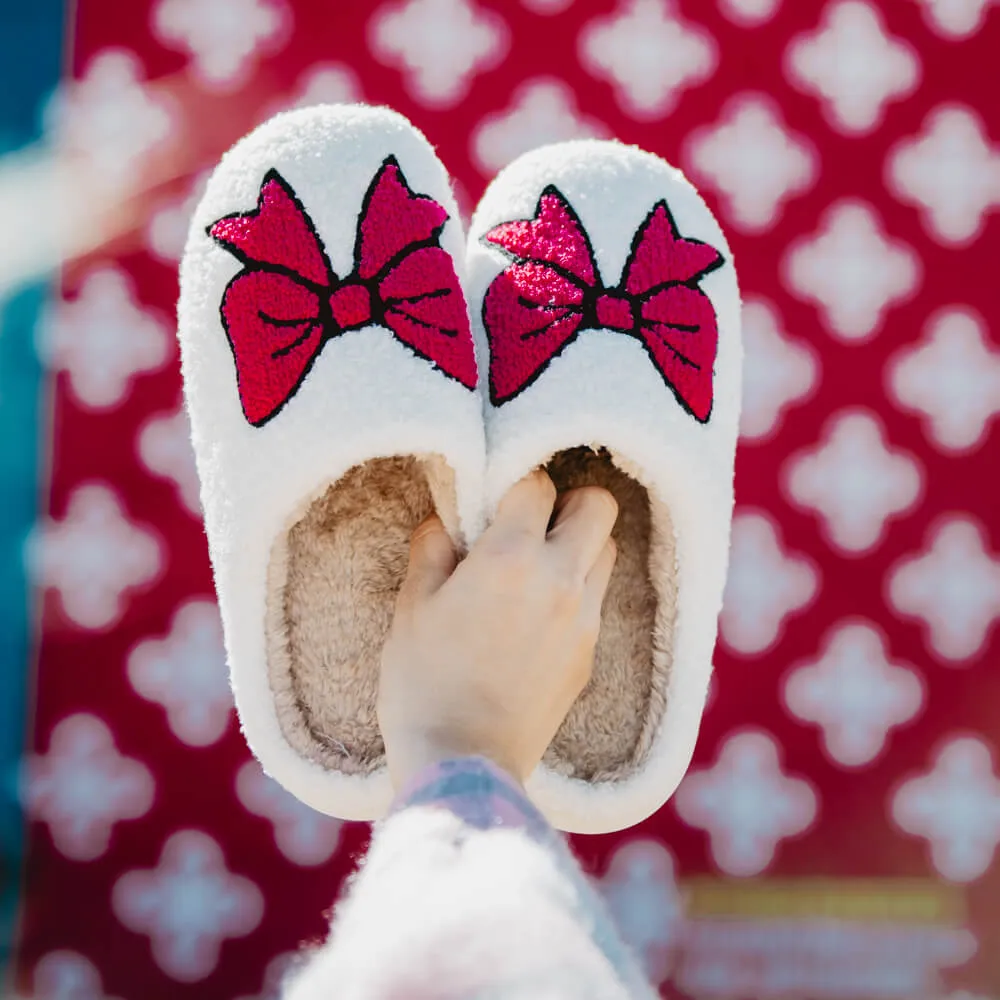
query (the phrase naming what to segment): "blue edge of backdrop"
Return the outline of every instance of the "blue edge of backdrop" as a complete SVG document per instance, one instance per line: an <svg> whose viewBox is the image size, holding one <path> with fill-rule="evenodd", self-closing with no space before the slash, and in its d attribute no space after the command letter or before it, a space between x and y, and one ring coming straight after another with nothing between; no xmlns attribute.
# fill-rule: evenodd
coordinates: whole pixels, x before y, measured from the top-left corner
<svg viewBox="0 0 1000 1000"><path fill-rule="evenodd" d="M33 643L30 594L25 573L24 544L37 516L42 449L47 447L40 434L42 371L34 348L35 330L54 276L49 274L42 280L16 288L0 298L0 465L0 683L0 965L0 984L6 979L11 967L24 859L24 825L19 802L18 777L26 730ZM30 3L0 0L0 155L12 154L42 138L42 110L60 79L66 0L34 0Z"/></svg>

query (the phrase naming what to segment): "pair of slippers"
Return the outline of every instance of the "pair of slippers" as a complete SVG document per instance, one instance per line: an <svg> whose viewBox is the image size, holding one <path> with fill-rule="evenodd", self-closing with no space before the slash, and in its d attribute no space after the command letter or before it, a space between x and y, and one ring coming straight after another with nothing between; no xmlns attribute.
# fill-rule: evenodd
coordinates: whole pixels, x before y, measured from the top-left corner
<svg viewBox="0 0 1000 1000"><path fill-rule="evenodd" d="M552 145L522 156L496 176L476 210L466 241L446 172L423 135L387 108L318 106L279 115L237 143L216 168L194 217L181 268L179 323L183 376L232 683L245 736L266 771L306 804L340 818L373 820L385 814L392 796L375 709L380 657L415 527L434 509L460 548L472 544L507 488L540 465L562 489L597 483L618 498L617 563L606 599L593 674L526 790L556 827L573 832L608 832L639 822L667 800L688 767L706 695L727 564L741 365L738 287L727 240L701 198L679 172L651 154L613 142L585 141Z"/></svg>

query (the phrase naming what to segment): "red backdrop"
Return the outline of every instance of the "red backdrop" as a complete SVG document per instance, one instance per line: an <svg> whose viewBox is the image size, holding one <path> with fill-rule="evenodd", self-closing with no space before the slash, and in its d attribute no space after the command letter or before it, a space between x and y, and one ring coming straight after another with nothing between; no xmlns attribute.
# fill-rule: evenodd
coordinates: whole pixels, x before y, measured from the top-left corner
<svg viewBox="0 0 1000 1000"><path fill-rule="evenodd" d="M467 213L494 171L531 145L581 134L612 136L659 153L689 172L729 233L747 305L747 399L738 461L733 566L716 658L717 675L691 772L674 800L637 829L574 843L665 995L925 998L1000 990L1000 756L998 436L990 421L1000 409L1000 349L997 345L1000 179L1000 16L986 0L828 0L388 0L376 3L269 0L78 0L65 85L53 108L52 129L71 165L70 216L96 204L92 230L73 230L80 247L39 336L50 364L51 445L48 517L31 551L42 598L33 746L24 784L30 827L18 968L23 990L39 997L245 998L269 996L283 954L324 929L323 914L367 843L368 827L324 820L288 799L250 764L229 699L172 340L177 255L203 173L234 140L273 111L302 101L361 99L398 108L436 144Z"/></svg>

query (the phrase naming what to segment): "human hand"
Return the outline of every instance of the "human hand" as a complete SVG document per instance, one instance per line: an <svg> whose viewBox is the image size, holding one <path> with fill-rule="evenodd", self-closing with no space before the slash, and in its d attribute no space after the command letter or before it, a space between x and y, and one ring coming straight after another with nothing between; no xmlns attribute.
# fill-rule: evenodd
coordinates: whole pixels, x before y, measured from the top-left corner
<svg viewBox="0 0 1000 1000"><path fill-rule="evenodd" d="M535 768L576 698L589 680L600 623L601 607L617 554L611 534L619 509L611 493L596 486L566 492L556 505L556 489L548 475L540 469L514 485L499 504L495 519L461 563L439 519L433 515L412 534L409 570L398 597L393 625L383 651L377 709L391 778L397 788L423 767L445 758L476 754L491 759L522 783Z"/></svg>

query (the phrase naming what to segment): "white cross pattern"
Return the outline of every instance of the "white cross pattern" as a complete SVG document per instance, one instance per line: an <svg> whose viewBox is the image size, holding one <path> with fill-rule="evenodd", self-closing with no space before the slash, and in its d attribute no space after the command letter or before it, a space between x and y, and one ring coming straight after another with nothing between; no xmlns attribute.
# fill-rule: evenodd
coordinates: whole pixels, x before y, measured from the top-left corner
<svg viewBox="0 0 1000 1000"><path fill-rule="evenodd" d="M193 71L202 84L214 88L234 90L249 79L261 54L273 54L290 34L292 17L290 9L279 0L213 0L208 5L199 0L159 0L152 14L153 33L167 46L190 54Z"/></svg>
<svg viewBox="0 0 1000 1000"><path fill-rule="evenodd" d="M303 960L303 956L300 952L289 951L280 953L270 960L264 970L260 992L251 996L243 996L236 1000L282 1000L283 988L285 983Z"/></svg>
<svg viewBox="0 0 1000 1000"><path fill-rule="evenodd" d="M827 637L822 655L817 660L799 665L787 675L783 689L784 701L790 713L799 719L819 725L825 751L832 760L846 767L859 767L872 761L883 751L890 729L913 720L924 706L924 684L914 668L888 661L884 635L874 626L866 622L847 622L836 626Z"/></svg>
<svg viewBox="0 0 1000 1000"><path fill-rule="evenodd" d="M545 16L549 16L561 13L569 8L573 4L574 0L521 0L521 3L528 9L537 14Z"/></svg>
<svg viewBox="0 0 1000 1000"><path fill-rule="evenodd" d="M746 28L754 28L767 23L772 19L780 6L782 0L720 0L720 7L724 15L734 23Z"/></svg>
<svg viewBox="0 0 1000 1000"><path fill-rule="evenodd" d="M969 307L953 306L938 311L926 324L921 341L903 348L890 361L887 367L887 385L898 407L921 415L926 433L936 446L950 453L974 449L983 442L992 421L1000 410L1000 351L991 349L984 320Z"/></svg>
<svg viewBox="0 0 1000 1000"><path fill-rule="evenodd" d="M285 98L268 107L262 121L281 111L308 107L320 104L339 104L360 102L363 98L360 82L354 70L347 63L333 62L317 62L300 74L293 92Z"/></svg>
<svg viewBox="0 0 1000 1000"><path fill-rule="evenodd" d="M923 554L902 559L887 573L889 601L899 615L921 619L926 623L931 651L955 667L971 660L983 646L988 631L1000 615L1000 558L986 551L986 532L970 517L953 514L941 519L929 534L929 546Z"/></svg>
<svg viewBox="0 0 1000 1000"><path fill-rule="evenodd" d="M923 494L923 470L914 455L888 447L880 419L873 411L849 409L833 415L824 429L823 442L794 454L787 460L785 471L785 490L794 505L818 512L826 539L845 554L858 555L872 550L884 539L889 519L912 510Z"/></svg>
<svg viewBox="0 0 1000 1000"><path fill-rule="evenodd" d="M164 201L151 213L145 235L147 249L153 257L174 267L181 258L187 239L190 221L207 185L209 172L201 172L194 177L186 194Z"/></svg>
<svg viewBox="0 0 1000 1000"><path fill-rule="evenodd" d="M71 493L63 520L50 519L39 527L29 541L28 560L32 575L39 585L57 590L65 615L80 627L92 630L105 630L114 626L124 614L127 591L151 584L160 573L164 553L158 536L128 520L119 497L110 486L100 483L84 483Z"/></svg>
<svg viewBox="0 0 1000 1000"><path fill-rule="evenodd" d="M112 909L118 920L129 929L150 938L154 960L164 973L179 982L192 983L207 978L216 968L222 943L226 939L246 936L259 926L264 910L264 897L254 882L228 871L220 845L209 835L197 830L180 830L165 841L158 865L152 869L129 871L119 877L112 890Z"/></svg>
<svg viewBox="0 0 1000 1000"><path fill-rule="evenodd" d="M744 351L743 374L743 393L740 420L740 438L753 441L764 440L773 435L780 426L785 408L809 398L818 383L820 368L817 353L807 341L786 336L777 309L769 302L759 298L747 298L742 308L742 328Z"/></svg>
<svg viewBox="0 0 1000 1000"><path fill-rule="evenodd" d="M194 599L180 606L173 616L168 635L161 639L147 639L140 642L128 654L127 671L130 682L140 696L163 706L169 726L178 739L191 746L202 747L217 742L228 730L234 706L229 682L221 621L214 602Z"/></svg>
<svg viewBox="0 0 1000 1000"><path fill-rule="evenodd" d="M771 864L781 840L801 834L811 827L817 815L818 801L815 791L807 781L787 776L782 770L777 742L768 733L745 730L726 739L714 767L691 771L678 788L673 800L677 813L684 822L708 833L711 853L718 867L731 876L750 876L762 873Z"/></svg>
<svg viewBox="0 0 1000 1000"><path fill-rule="evenodd" d="M426 107L445 108L454 106L466 95L476 74L493 68L503 60L509 47L509 32L506 22L493 10L480 6L473 0L400 0L384 4L375 11L368 25L369 44L373 55L380 60L403 71L405 85L412 95Z"/></svg>
<svg viewBox="0 0 1000 1000"><path fill-rule="evenodd" d="M865 340L877 333L889 307L910 297L918 289L922 271L920 258L911 247L886 236L875 210L867 203L846 199L836 203L825 212L818 232L810 237L801 238L791 245L782 261L783 282L793 294L816 305L824 325L832 335L846 341Z"/></svg>
<svg viewBox="0 0 1000 1000"><path fill-rule="evenodd" d="M143 82L143 63L134 51L117 48L105 48L91 57L81 78L61 85L47 111L47 126L55 135L60 149L68 155L73 165L74 179L84 193L91 187L105 195L113 194L118 205L128 190L139 187L146 170L163 151L177 127L178 115L172 101L161 92Z"/></svg>
<svg viewBox="0 0 1000 1000"><path fill-rule="evenodd" d="M997 0L919 0L927 24L939 35L950 40L962 40L975 35L983 25L990 7L997 3Z"/></svg>
<svg viewBox="0 0 1000 1000"><path fill-rule="evenodd" d="M72 396L84 407L95 410L112 409L125 401L136 375L159 370L170 357L170 336L162 317L143 308L136 299L131 279L126 272L114 267L101 267L90 272L81 283L77 297L71 300L60 299L47 312L39 329L38 346L40 354L51 369L67 371Z"/></svg>
<svg viewBox="0 0 1000 1000"><path fill-rule="evenodd" d="M783 202L810 189L819 173L818 155L809 141L786 128L777 104L765 94L744 93L728 100L718 123L695 130L687 142L686 159L703 184L721 192L725 212L734 225L745 232L757 233L769 229L780 218Z"/></svg>
<svg viewBox="0 0 1000 1000"><path fill-rule="evenodd" d="M137 441L140 460L152 474L170 480L176 488L177 495L184 507L195 517L201 518L200 486L191 438L191 428L185 408L182 403L175 411L152 415L139 430Z"/></svg>
<svg viewBox="0 0 1000 1000"><path fill-rule="evenodd" d="M47 953L41 957L35 966L32 979L33 990L32 995L33 1000L117 1000L106 995L99 970L96 965L82 954L66 949L59 949Z"/></svg>
<svg viewBox="0 0 1000 1000"><path fill-rule="evenodd" d="M785 554L776 526L770 517L760 511L740 510L733 519L729 571L719 623L721 636L727 646L742 655L760 655L778 641L783 630L785 617L809 605L819 591L818 571L804 558Z"/></svg>
<svg viewBox="0 0 1000 1000"><path fill-rule="evenodd" d="M287 859L300 866L309 867L321 865L333 856L339 843L342 825L341 821L317 812L297 799L264 773L256 761L250 760L237 771L236 784L237 796L247 811L270 822L277 847Z"/></svg>
<svg viewBox="0 0 1000 1000"><path fill-rule="evenodd" d="M815 33L799 35L790 42L785 54L784 75L797 88L820 98L824 115L832 128L849 135L865 134L876 128L882 120L888 103L906 96L915 90L921 78L920 62L910 43L888 36L876 7L858 0L841 0L825 7L822 26Z"/></svg>
<svg viewBox="0 0 1000 1000"><path fill-rule="evenodd" d="M685 88L701 83L712 75L718 62L717 46L713 37L700 26L682 20L671 3L660 0L620 0L617 12L604 17L598 17L585 24L580 33L578 43L579 58L583 68L597 78L607 80L614 88L617 101L625 113L638 120L661 118L672 111Z"/></svg>
<svg viewBox="0 0 1000 1000"><path fill-rule="evenodd" d="M682 900L675 878L675 860L670 851L659 841L648 839L633 839L618 846L613 853L606 873L601 880L600 889L622 938L642 962L648 978L655 984L660 984L668 978L676 949L682 937L684 917Z"/></svg>
<svg viewBox="0 0 1000 1000"><path fill-rule="evenodd" d="M956 882L970 882L984 875L993 860L1000 837L1000 782L995 775L993 755L985 743L974 737L960 736L951 739L940 748L929 772L904 781L891 798L891 816L904 832L924 838L929 842L931 861L943 878Z"/></svg>
<svg viewBox="0 0 1000 1000"><path fill-rule="evenodd" d="M946 245L967 245L980 235L988 214L1000 205L1000 148L992 146L981 118L972 109L958 105L941 105L928 114L923 123L922 132L916 137L900 140L890 152L886 162L886 184L900 201L915 205L920 211L924 227L933 238Z"/></svg>
<svg viewBox="0 0 1000 1000"><path fill-rule="evenodd" d="M33 754L25 760L22 796L26 812L34 819L46 823L55 846L64 856L76 861L91 861L107 853L113 827L118 822L139 818L148 812L154 800L155 783L151 772L145 765L118 752L110 728L99 718L86 712L65 717L51 731L48 754Z"/></svg>
<svg viewBox="0 0 1000 1000"><path fill-rule="evenodd" d="M611 135L606 125L579 112L572 89L563 80L541 77L524 82L514 93L508 110L492 113L483 118L473 132L471 143L473 158L485 175L497 171L523 153L542 145L579 138L597 137L602 138Z"/></svg>

